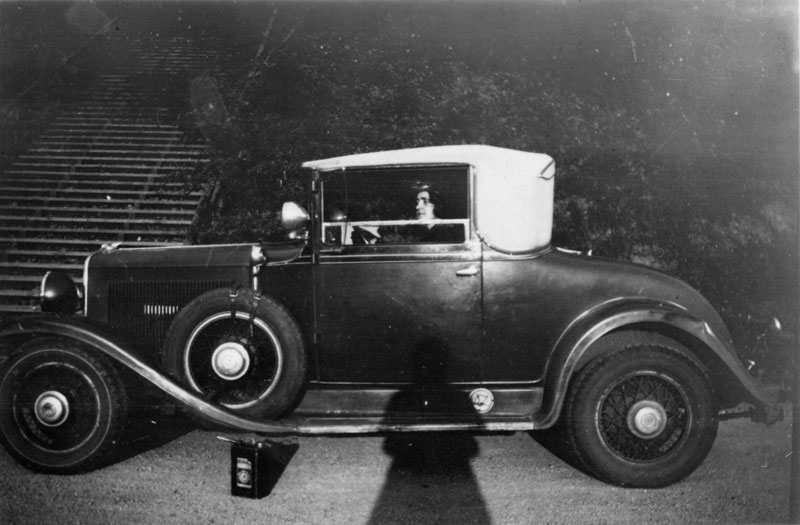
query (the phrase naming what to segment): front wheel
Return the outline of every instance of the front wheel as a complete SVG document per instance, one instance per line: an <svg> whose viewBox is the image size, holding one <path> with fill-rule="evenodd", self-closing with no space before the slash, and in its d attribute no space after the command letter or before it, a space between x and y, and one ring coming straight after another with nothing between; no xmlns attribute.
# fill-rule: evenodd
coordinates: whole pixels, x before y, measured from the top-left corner
<svg viewBox="0 0 800 525"><path fill-rule="evenodd" d="M123 431L127 414L127 397L124 387L115 370L103 356L92 353L74 342L56 338L39 338L23 345L10 356L0 372L0 443L18 462L35 471L47 473L68 474L82 472L101 466L115 447Z"/></svg>
<svg viewBox="0 0 800 525"><path fill-rule="evenodd" d="M716 437L718 422L712 391L705 373L678 350L661 346L644 345L630 347L605 356L598 357L581 370L571 387L565 407L565 425L573 455L587 471L603 481L623 486L638 487L662 487L676 482L692 473L707 456Z"/></svg>

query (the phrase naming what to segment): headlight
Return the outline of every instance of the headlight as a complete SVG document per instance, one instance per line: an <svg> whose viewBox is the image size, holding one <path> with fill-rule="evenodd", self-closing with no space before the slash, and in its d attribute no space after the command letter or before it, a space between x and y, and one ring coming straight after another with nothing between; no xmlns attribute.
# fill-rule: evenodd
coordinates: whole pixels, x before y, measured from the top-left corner
<svg viewBox="0 0 800 525"><path fill-rule="evenodd" d="M66 313L70 314L79 310L81 305L81 292L70 276L63 272L55 271L51 271L46 273L41 282L40 297L42 312Z"/></svg>

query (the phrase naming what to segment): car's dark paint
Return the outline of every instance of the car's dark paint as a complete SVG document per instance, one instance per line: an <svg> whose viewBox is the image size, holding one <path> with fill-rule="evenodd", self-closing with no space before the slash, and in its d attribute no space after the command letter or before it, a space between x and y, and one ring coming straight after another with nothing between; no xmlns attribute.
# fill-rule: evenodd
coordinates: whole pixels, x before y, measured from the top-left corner
<svg viewBox="0 0 800 525"><path fill-rule="evenodd" d="M723 409L745 399L763 406L773 403L746 373L735 356L727 329L709 303L690 286L661 272L633 264L553 250L527 256L508 256L484 249L478 261L470 247L461 251L446 247L407 250L371 246L321 255L315 279L320 279L320 269L337 263L340 276L357 263L360 273L324 284L316 280L317 325L312 327L307 296L300 307L290 307L305 328L308 338L316 340L313 378L329 387L337 383L415 383L413 375L408 376L414 344L422 339L418 334L436 337L431 323L412 316L414 308L404 309L404 324L375 323L374 317L385 314L386 304L414 305L413 289L433 301L457 292L462 280L481 282L483 299L480 327L483 339L475 374L456 378L457 368L448 369L449 380L493 384L497 391L527 386L529 392L548 384L545 409L538 417L539 425L550 426L557 416L571 374L594 342L614 330L644 328L666 334L698 353L698 360L709 365L722 365L723 372L712 373ZM265 281L264 292L290 299L304 296L301 273L309 272L310 259L283 266L281 278L269 278L273 269L264 270L269 282L281 284L274 291ZM423 264L429 272L442 262L445 273L433 272L439 278L440 288L401 287L419 274L418 265ZM391 340L406 352L392 355L390 346L368 345L369 339L360 332L365 321L372 323L365 332L380 338L393 329L398 335ZM335 403L339 412L366 410L365 400L353 392L346 399L361 399L349 409L347 403ZM475 264L479 271L475 276L452 278L455 266L467 268ZM469 354L457 356L450 364L473 363ZM306 409L325 411L318 404L309 402ZM335 346L356 340L362 343L354 347ZM326 325L325 315L330 315L337 322ZM442 307L453 311L452 301ZM295 283L289 292L285 283ZM320 309L320 303L327 305L328 310Z"/></svg>
<svg viewBox="0 0 800 525"><path fill-rule="evenodd" d="M86 304L85 315L103 322L109 322L109 307L121 300L125 302L125 297L109 295L110 289L114 284L121 285L128 283L159 283L164 286L170 283L202 282L250 287L252 283L251 257L253 245L220 245L216 246L197 246L138 249L134 250L118 249L102 250L90 257L87 263L88 276L85 281ZM162 290L157 297L168 302L162 304L169 307L185 306L184 300L169 295ZM132 317L150 315L144 311L145 303L127 306ZM157 285L152 293L159 293ZM194 294L189 300L200 294Z"/></svg>
<svg viewBox="0 0 800 525"><path fill-rule="evenodd" d="M509 386L493 391L495 397L491 415L477 416L470 404L468 411L464 405L470 394L475 388L475 384L425 386L421 385L385 385L381 386L347 385L327 383L312 383L299 406L294 410L293 415L301 417L320 418L335 416L366 417L378 418L396 424L405 419L406 424L411 416L419 423L426 419L437 421L444 419L459 419L472 422L479 420L485 423L514 422L528 429L533 428L533 414L537 413L542 403L543 389L520 386ZM398 399L407 401L403 407ZM391 407L395 408L393 412L387 411Z"/></svg>
<svg viewBox="0 0 800 525"><path fill-rule="evenodd" d="M697 292L683 282L657 271L642 266L606 259L562 252L558 250L547 250L542 253L525 257L511 257L487 252L483 267L484 297L484 345L487 351L486 376L487 381L542 381L552 351L572 323L603 305L616 301L648 301L656 305L677 307L707 321L721 340L729 344L728 333L715 311Z"/></svg>
<svg viewBox="0 0 800 525"><path fill-rule="evenodd" d="M253 246L249 244L230 244L232 245L188 246L183 246L178 249L174 247L161 247L130 249L119 249L107 248L98 252L91 259L90 264L92 268L124 269L151 268L156 267L160 269L179 268L189 272L197 268L206 269L214 268L233 269L242 269L242 265L249 265Z"/></svg>
<svg viewBox="0 0 800 525"><path fill-rule="evenodd" d="M302 240L279 243L271 243L262 245L261 247L266 259L267 265L277 265L291 262L297 259L302 253L306 247L306 243Z"/></svg>
<svg viewBox="0 0 800 525"><path fill-rule="evenodd" d="M463 250L441 253L433 247L425 252L387 257L376 254L321 255L315 278L317 330L320 334L320 380L333 382L438 384L481 381L481 275L457 275L480 267L481 247L476 243L463 246ZM427 360L434 353L435 359Z"/></svg>
<svg viewBox="0 0 800 525"><path fill-rule="evenodd" d="M551 248L553 159L545 155L480 146L447 146L348 156L305 163L312 170L308 212L294 202L283 206L293 242L133 249L105 246L87 260L84 274L85 302L82 315L75 315L77 288L56 275L42 291L55 313L26 316L0 323L0 393L6 406L33 413L32 425L4 425L0 439L24 443L28 454L39 456L42 445L31 429L51 429L53 411L70 414L70 385L59 385L57 373L22 396L14 367L31 349L54 343L66 362L98 352L113 359L129 375L136 374L201 419L223 427L269 435L457 430L510 431L547 429L562 421L576 461L589 453L597 476L621 485L663 486L689 475L707 455L719 417L748 414L767 423L781 417L777 405L750 377L736 356L729 332L710 304L689 285L650 268ZM346 184L338 188L345 213L333 201L323 223L325 181L344 168L362 169L363 177L352 195L368 195L367 203L350 200ZM449 176L442 166L451 168L461 190L449 192L462 211L455 219L446 216L447 202L421 182L434 166L443 186ZM432 229L457 221L460 239L431 238ZM417 196L417 219L407 219L398 199ZM585 422L614 413L603 433ZM58 449L44 451L43 470L58 460ZM638 449L654 448L651 460L639 460ZM683 466L660 475L678 454ZM398 231L410 223L422 236ZM347 233L371 230L370 237ZM379 173L384 183L371 184Z"/></svg>

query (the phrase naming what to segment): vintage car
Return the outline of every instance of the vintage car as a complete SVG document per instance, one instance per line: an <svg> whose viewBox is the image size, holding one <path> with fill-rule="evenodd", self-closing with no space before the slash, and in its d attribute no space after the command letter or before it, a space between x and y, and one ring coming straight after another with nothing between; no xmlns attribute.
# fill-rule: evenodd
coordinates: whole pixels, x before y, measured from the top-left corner
<svg viewBox="0 0 800 525"><path fill-rule="evenodd" d="M305 162L310 177L308 207L286 202L281 213L289 241L277 243L129 249L108 245L86 259L82 290L66 275L52 272L42 278L42 312L0 323L0 441L11 456L34 471L72 474L101 466L115 447L125 422L132 378L145 383L205 425L266 436L438 431L510 432L544 431L559 438L573 464L603 481L624 486L655 487L673 483L692 473L710 452L721 419L746 415L766 423L780 417L772 398L755 383L736 356L728 330L708 302L687 284L652 269L551 247L555 163L550 156L487 146L458 145L378 152Z"/></svg>

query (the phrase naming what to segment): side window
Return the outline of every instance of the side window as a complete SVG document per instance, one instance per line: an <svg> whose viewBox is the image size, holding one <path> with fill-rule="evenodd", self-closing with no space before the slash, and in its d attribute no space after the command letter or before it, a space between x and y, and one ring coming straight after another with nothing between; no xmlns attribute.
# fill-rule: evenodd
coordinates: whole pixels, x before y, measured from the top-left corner
<svg viewBox="0 0 800 525"><path fill-rule="evenodd" d="M469 168L465 166L377 169L332 172L323 176L323 243L329 245L355 245L460 244L469 238Z"/></svg>

